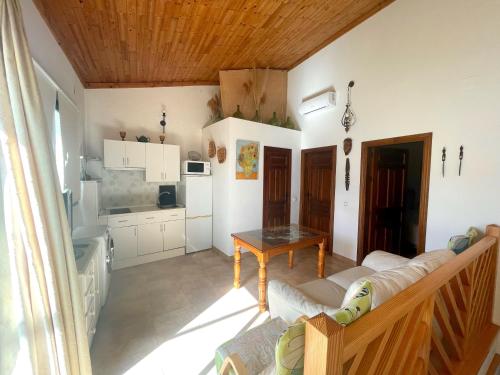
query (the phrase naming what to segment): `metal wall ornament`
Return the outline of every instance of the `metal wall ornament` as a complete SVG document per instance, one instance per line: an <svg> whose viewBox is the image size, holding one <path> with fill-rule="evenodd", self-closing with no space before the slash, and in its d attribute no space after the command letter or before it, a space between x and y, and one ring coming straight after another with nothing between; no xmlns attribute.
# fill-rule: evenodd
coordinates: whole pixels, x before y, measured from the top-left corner
<svg viewBox="0 0 500 375"><path fill-rule="evenodd" d="M445 169L446 153L446 147L443 147L442 152L442 177L446 176L445 175Z"/></svg>
<svg viewBox="0 0 500 375"><path fill-rule="evenodd" d="M464 155L463 151L464 149L463 145L460 146L459 157L459 171L458 175L461 176L462 164L463 157Z"/></svg>
<svg viewBox="0 0 500 375"><path fill-rule="evenodd" d="M344 128L346 132L348 132L350 128L354 125L356 121L356 117L354 112L351 109L351 89L354 85L354 81L350 81L348 85L347 92L347 99L346 108L342 117L341 123Z"/></svg>
<svg viewBox="0 0 500 375"><path fill-rule="evenodd" d="M350 161L348 157L347 157L350 153L352 149L352 139L350 138L346 138L343 142L343 150L346 157L345 176L345 183L346 191L350 190L349 189L350 183Z"/></svg>
<svg viewBox="0 0 500 375"><path fill-rule="evenodd" d="M162 127L162 133L165 133L166 119L166 115L165 111L163 111L162 116L162 121L161 119L160 124Z"/></svg>

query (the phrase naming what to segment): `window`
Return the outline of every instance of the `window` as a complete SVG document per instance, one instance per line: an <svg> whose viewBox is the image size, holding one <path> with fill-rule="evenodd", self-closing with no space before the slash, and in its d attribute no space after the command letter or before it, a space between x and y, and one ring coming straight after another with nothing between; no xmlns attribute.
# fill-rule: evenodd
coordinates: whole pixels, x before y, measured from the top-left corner
<svg viewBox="0 0 500 375"><path fill-rule="evenodd" d="M56 162L56 167L61 191L64 191L64 158L63 143L62 134L61 121L59 107L59 101L58 94L56 94L56 99L54 115L54 130L53 134L54 138L53 142L54 146L54 151Z"/></svg>

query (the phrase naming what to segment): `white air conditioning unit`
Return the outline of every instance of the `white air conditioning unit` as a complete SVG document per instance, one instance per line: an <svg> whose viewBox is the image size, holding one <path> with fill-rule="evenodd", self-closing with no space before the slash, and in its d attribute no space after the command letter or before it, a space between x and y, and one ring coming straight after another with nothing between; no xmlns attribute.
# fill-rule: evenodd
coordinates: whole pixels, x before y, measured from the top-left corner
<svg viewBox="0 0 500 375"><path fill-rule="evenodd" d="M308 114L322 110L329 109L335 107L336 103L336 92L332 91L329 91L312 98L302 102L299 107L299 112L302 116Z"/></svg>

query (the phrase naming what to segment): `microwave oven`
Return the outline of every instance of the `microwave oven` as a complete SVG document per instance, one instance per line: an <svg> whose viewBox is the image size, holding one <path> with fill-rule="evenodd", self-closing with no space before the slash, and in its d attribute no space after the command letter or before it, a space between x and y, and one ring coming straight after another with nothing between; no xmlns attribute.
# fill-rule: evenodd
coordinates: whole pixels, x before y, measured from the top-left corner
<svg viewBox="0 0 500 375"><path fill-rule="evenodd" d="M210 175L211 173L211 169L210 162L198 161L193 161L187 160L183 162L182 173L182 174L189 175Z"/></svg>

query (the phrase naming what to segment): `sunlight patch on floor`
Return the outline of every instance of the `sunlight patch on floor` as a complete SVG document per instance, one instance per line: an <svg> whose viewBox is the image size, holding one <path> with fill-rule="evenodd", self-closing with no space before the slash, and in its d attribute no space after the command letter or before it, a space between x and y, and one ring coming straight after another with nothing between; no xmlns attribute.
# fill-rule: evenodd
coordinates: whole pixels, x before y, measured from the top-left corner
<svg viewBox="0 0 500 375"><path fill-rule="evenodd" d="M220 345L242 332L261 324L269 318L269 313L259 313L257 300L244 288L231 290L177 332L175 337L163 343L126 372L127 375L144 374L162 374L161 368L164 374L202 374L215 373L213 362L215 349Z"/></svg>

